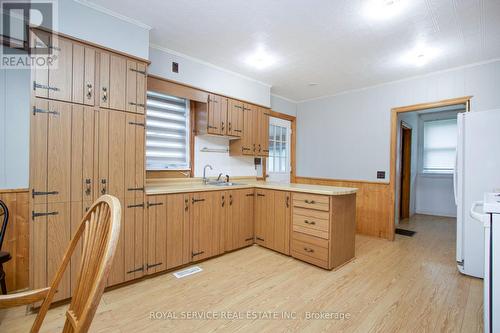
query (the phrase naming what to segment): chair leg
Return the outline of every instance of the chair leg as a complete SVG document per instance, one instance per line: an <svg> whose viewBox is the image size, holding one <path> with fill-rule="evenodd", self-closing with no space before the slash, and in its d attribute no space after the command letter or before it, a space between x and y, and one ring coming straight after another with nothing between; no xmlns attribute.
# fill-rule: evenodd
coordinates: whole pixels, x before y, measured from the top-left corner
<svg viewBox="0 0 500 333"><path fill-rule="evenodd" d="M0 284L1 290L3 295L7 295L7 290L5 280L5 273L3 269L3 265L1 263L0 266Z"/></svg>

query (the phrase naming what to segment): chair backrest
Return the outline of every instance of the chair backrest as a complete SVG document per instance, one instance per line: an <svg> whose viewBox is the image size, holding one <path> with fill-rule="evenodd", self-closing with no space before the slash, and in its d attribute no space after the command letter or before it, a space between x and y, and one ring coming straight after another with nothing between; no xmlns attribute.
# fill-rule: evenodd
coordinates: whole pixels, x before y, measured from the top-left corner
<svg viewBox="0 0 500 333"><path fill-rule="evenodd" d="M9 214L8 208L7 207L4 202L0 200L0 223L1 221L0 230L0 249L1 251L5 235L8 222Z"/></svg>
<svg viewBox="0 0 500 333"><path fill-rule="evenodd" d="M121 206L118 199L109 195L103 195L94 203L84 216L64 256L63 261L51 284L49 293L43 302L31 330L33 332L38 332L61 279L75 249L81 237L81 260L75 287L70 305L66 313L66 319L63 332L87 332L89 328L102 295L111 267L119 237L121 218Z"/></svg>

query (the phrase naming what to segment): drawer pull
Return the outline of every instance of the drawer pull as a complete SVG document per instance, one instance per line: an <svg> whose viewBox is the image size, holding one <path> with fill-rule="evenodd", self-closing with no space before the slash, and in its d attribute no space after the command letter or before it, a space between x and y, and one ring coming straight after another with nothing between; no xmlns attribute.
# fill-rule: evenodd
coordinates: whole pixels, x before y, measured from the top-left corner
<svg viewBox="0 0 500 333"><path fill-rule="evenodd" d="M310 248L305 247L303 248L305 252L312 253L314 252L314 250Z"/></svg>
<svg viewBox="0 0 500 333"><path fill-rule="evenodd" d="M313 200L307 200L307 199L303 201L307 204L313 204L317 203Z"/></svg>
<svg viewBox="0 0 500 333"><path fill-rule="evenodd" d="M192 257L194 257L200 255L204 253L204 251L202 251L198 252L194 253L196 252L192 252Z"/></svg>
<svg viewBox="0 0 500 333"><path fill-rule="evenodd" d="M142 266L138 268L127 272L127 274L136 273L134 272L144 271L144 266Z"/></svg>
<svg viewBox="0 0 500 333"><path fill-rule="evenodd" d="M304 223L310 225L314 225L317 223L314 221L304 220Z"/></svg>
<svg viewBox="0 0 500 333"><path fill-rule="evenodd" d="M164 204L162 202L158 203L152 203L148 202L147 204L147 208L154 206L159 206Z"/></svg>

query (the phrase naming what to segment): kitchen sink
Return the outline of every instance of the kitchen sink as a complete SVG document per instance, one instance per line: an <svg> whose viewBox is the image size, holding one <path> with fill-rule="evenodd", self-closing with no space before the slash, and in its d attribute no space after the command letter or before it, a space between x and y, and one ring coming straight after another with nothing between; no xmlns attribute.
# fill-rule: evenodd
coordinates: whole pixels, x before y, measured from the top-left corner
<svg viewBox="0 0 500 333"><path fill-rule="evenodd" d="M219 183L212 184L210 185L221 186L234 186L243 185L245 184L230 182L217 182Z"/></svg>

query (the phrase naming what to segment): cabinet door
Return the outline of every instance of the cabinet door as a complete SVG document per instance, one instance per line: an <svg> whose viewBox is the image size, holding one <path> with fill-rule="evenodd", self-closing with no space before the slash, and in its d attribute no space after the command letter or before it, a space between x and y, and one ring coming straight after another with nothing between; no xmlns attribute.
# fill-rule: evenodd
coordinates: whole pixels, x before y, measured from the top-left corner
<svg viewBox="0 0 500 333"><path fill-rule="evenodd" d="M123 231L124 235L124 244L125 280L126 281L139 278L143 276L145 271L143 251L144 221L144 203L142 199L129 198L125 198L124 221L124 227Z"/></svg>
<svg viewBox="0 0 500 333"><path fill-rule="evenodd" d="M46 195L34 195L37 193L47 192L47 164L48 120L49 114L45 112L36 112L36 110L48 110L49 106L48 101L41 99L36 99L34 103L34 109L31 114L30 135L30 180L32 199L32 204L39 204L46 203L47 199Z"/></svg>
<svg viewBox="0 0 500 333"><path fill-rule="evenodd" d="M192 255L190 219L189 217L191 204L189 200L189 195L185 194L172 194L166 196L167 231L166 250L167 260L166 258L167 269L183 265L192 261Z"/></svg>
<svg viewBox="0 0 500 333"><path fill-rule="evenodd" d="M36 62L32 69L34 94L36 98L37 97L48 98L49 94L49 67L48 62ZM40 48L46 48L51 45L50 34L44 31L37 31L36 34L32 31L30 31L31 40L31 47L35 49Z"/></svg>
<svg viewBox="0 0 500 333"><path fill-rule="evenodd" d="M255 155L255 146L254 142L255 134L255 123L254 119L255 115L255 110L248 105L244 104L244 109L243 118L244 116L243 127L242 148L242 155Z"/></svg>
<svg viewBox="0 0 500 333"><path fill-rule="evenodd" d="M134 142L135 150L135 188L136 198L143 197L144 195L145 164L145 116L137 114L135 118L135 144Z"/></svg>
<svg viewBox="0 0 500 333"><path fill-rule="evenodd" d="M166 246L167 240L167 199L165 195L160 196L147 196L147 240L147 251L146 274L151 274L165 270L167 266L167 250Z"/></svg>
<svg viewBox="0 0 500 333"><path fill-rule="evenodd" d="M211 244L212 244L212 249L211 256L220 255L218 254L224 253L225 247L225 239L227 212L228 203L231 203L231 197L227 192L223 191L211 192L214 201L212 219L212 224L213 236Z"/></svg>
<svg viewBox="0 0 500 333"><path fill-rule="evenodd" d="M269 114L268 110L263 108L259 108L258 113L258 128L257 149L257 155L262 156L269 156Z"/></svg>
<svg viewBox="0 0 500 333"><path fill-rule="evenodd" d="M115 196L119 198L125 198L125 165L132 162L126 160L125 144L126 140L127 121L127 114L123 112L105 111L108 115L108 157L108 174L107 178L104 178L104 184L101 184L105 190L102 194L107 193Z"/></svg>
<svg viewBox="0 0 500 333"><path fill-rule="evenodd" d="M214 197L213 193L194 193L190 195L191 199L191 208L190 217L191 221L193 238L192 239L192 260L195 261L201 260L212 256L214 252L213 247L214 232L212 215L213 216Z"/></svg>
<svg viewBox="0 0 500 333"><path fill-rule="evenodd" d="M131 60L127 60L126 84L126 110L130 112L136 112L137 106L137 63Z"/></svg>
<svg viewBox="0 0 500 333"><path fill-rule="evenodd" d="M109 106L111 109L120 110L126 111L126 90L127 68L127 63L126 58L117 55L111 54L110 57L110 70L109 93Z"/></svg>
<svg viewBox="0 0 500 333"><path fill-rule="evenodd" d="M125 187L126 191L125 196L130 197L142 198L144 194L144 179L145 175L144 170L144 141L145 143L144 132L145 127L144 116L127 113L126 117L125 150Z"/></svg>
<svg viewBox="0 0 500 333"><path fill-rule="evenodd" d="M243 133L243 120L244 116L243 112L243 103L235 100L230 99L228 104L227 125L227 135L238 137L241 137Z"/></svg>
<svg viewBox="0 0 500 333"><path fill-rule="evenodd" d="M239 225L240 226L238 236L239 234L239 246L242 247L247 246L253 244L254 240L254 224L255 204L254 206L255 190L253 189L247 189L241 191L240 219L241 221Z"/></svg>
<svg viewBox="0 0 500 333"><path fill-rule="evenodd" d="M220 101L217 95L210 94L208 100L208 114L207 131L209 134L213 134L218 135L222 134L221 123L221 112Z"/></svg>
<svg viewBox="0 0 500 333"><path fill-rule="evenodd" d="M137 105L136 112L139 114L144 114L146 105L147 75L147 71L146 64L142 63L137 63L137 74L136 78L137 82L136 86L137 90L136 95L136 101Z"/></svg>
<svg viewBox="0 0 500 333"><path fill-rule="evenodd" d="M228 119L228 99L224 97L218 96L217 97L218 104L219 108L219 111L218 109L219 114L220 132L221 135L229 135L228 130L227 117Z"/></svg>
<svg viewBox="0 0 500 333"><path fill-rule="evenodd" d="M260 245L267 247L272 247L274 240L273 241L274 236L273 233L274 231L273 218L274 192L269 190L256 189L256 205L255 228L255 242Z"/></svg>
<svg viewBox="0 0 500 333"><path fill-rule="evenodd" d="M47 226L46 230L47 234L46 240L47 252L47 259L46 263L47 267L47 285L50 283L60 267L63 257L70 241L71 231L70 219L71 215L70 206L70 202L64 203L49 203L47 206ZM64 274L57 289L54 300L61 300L70 297L71 282L70 277L70 269L67 269Z"/></svg>
<svg viewBox="0 0 500 333"><path fill-rule="evenodd" d="M68 103L49 101L48 110L39 110L36 112L48 112L47 165L47 202L65 202L70 200L71 150L71 132L72 110L72 105Z"/></svg>
<svg viewBox="0 0 500 333"><path fill-rule="evenodd" d="M235 190L233 191L228 191L226 195L227 200L224 202L227 207L226 222L224 230L224 248L226 252L234 250L239 247L238 242L238 236L240 219L241 195L239 190Z"/></svg>
<svg viewBox="0 0 500 333"><path fill-rule="evenodd" d="M71 41L61 37L53 36L52 44L54 44L53 53L56 58L52 65L49 65L49 93L48 97L52 99L71 102L72 93L72 67L73 63L72 59L73 51L73 45Z"/></svg>
<svg viewBox="0 0 500 333"><path fill-rule="evenodd" d="M103 108L109 108L110 86L110 54L105 52L100 52L98 56L99 60L99 106Z"/></svg>
<svg viewBox="0 0 500 333"><path fill-rule="evenodd" d="M96 185L94 181L94 163L95 131L95 115L96 111L91 107L77 105L73 105L71 132L71 201L90 201L94 198L96 190Z"/></svg>
<svg viewBox="0 0 500 333"><path fill-rule="evenodd" d="M274 200L273 215L274 213L273 224L274 228L273 233L273 244L272 249L279 252L289 255L290 253L289 246L290 242L291 208L290 193L281 191L274 191Z"/></svg>
<svg viewBox="0 0 500 333"><path fill-rule="evenodd" d="M78 43L73 43L73 55L72 59L73 63L72 78L72 102L82 104L93 106L94 104L95 67L95 49L83 45Z"/></svg>

